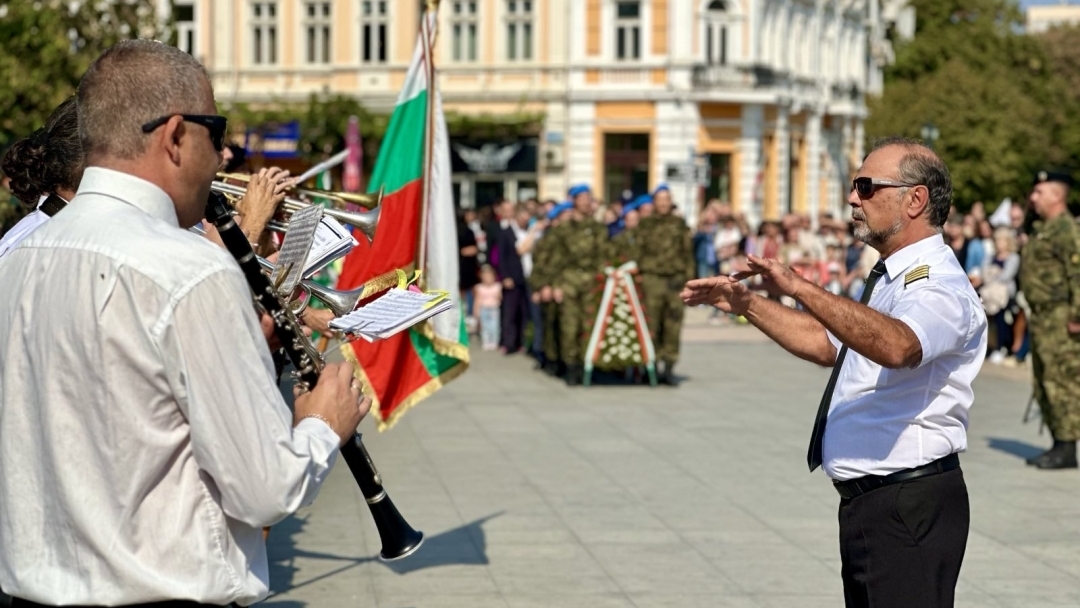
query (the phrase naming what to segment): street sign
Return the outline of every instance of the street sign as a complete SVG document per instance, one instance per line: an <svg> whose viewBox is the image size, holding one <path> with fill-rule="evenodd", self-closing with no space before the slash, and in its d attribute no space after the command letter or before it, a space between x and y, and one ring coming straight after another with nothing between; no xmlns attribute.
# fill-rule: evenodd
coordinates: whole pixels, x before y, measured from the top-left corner
<svg viewBox="0 0 1080 608"><path fill-rule="evenodd" d="M694 163L669 163L666 168L666 180L674 182L688 182L696 184L700 186L707 187L710 182L710 167L707 165L701 165Z"/></svg>

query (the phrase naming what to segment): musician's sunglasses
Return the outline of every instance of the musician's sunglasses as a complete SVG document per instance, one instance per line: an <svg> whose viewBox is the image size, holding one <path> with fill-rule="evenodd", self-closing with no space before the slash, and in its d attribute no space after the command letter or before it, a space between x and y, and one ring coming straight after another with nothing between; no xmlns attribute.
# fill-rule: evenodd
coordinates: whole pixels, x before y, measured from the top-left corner
<svg viewBox="0 0 1080 608"><path fill-rule="evenodd" d="M861 199L870 199L878 188L887 187L912 187L920 184L915 184L879 179L868 177L858 177L853 180L852 185L853 188Z"/></svg>
<svg viewBox="0 0 1080 608"><path fill-rule="evenodd" d="M178 114L184 121L191 122L202 125L208 129L212 143L217 151L221 152L223 149L227 126L227 121L226 117L215 115L200 115ZM144 124L141 128L144 133L150 133L170 120L175 114L164 116Z"/></svg>

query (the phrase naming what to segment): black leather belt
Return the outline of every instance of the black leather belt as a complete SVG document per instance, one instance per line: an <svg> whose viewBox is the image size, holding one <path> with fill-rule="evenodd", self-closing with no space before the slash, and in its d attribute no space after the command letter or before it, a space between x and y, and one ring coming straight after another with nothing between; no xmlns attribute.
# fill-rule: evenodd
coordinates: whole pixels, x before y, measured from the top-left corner
<svg viewBox="0 0 1080 608"><path fill-rule="evenodd" d="M850 499L882 487L950 471L958 468L960 464L958 455L955 453L922 466L895 472L885 476L866 476L844 481L834 480L833 485L840 496L845 499Z"/></svg>
<svg viewBox="0 0 1080 608"><path fill-rule="evenodd" d="M189 601L165 601L161 602L156 602L128 605L128 608L223 608L219 605L205 604ZM49 608L45 605L30 601L12 597L11 608ZM237 604L233 603L224 608L240 608ZM70 606L69 608L96 608L89 606Z"/></svg>

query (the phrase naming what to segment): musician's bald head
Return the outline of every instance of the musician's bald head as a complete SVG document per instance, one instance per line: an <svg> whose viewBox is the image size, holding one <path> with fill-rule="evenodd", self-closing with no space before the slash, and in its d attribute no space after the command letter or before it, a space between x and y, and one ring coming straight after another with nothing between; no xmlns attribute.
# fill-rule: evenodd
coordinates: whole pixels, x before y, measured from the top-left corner
<svg viewBox="0 0 1080 608"><path fill-rule="evenodd" d="M213 102L213 94L208 75L204 67L190 55L174 47L152 40L139 39L122 41L105 51L90 67L81 80L78 91L80 134L87 157L92 158L104 156L133 159L144 151L148 139L141 129L143 124L165 115L176 113L201 114L209 102Z"/></svg>
<svg viewBox="0 0 1080 608"><path fill-rule="evenodd" d="M220 163L223 128L218 133L204 118L217 115L210 78L204 67L190 55L174 47L153 40L127 40L114 45L97 59L82 78L78 91L79 134L88 165L105 167L132 174L158 185L173 199L181 225L187 228L201 219L211 182Z"/></svg>

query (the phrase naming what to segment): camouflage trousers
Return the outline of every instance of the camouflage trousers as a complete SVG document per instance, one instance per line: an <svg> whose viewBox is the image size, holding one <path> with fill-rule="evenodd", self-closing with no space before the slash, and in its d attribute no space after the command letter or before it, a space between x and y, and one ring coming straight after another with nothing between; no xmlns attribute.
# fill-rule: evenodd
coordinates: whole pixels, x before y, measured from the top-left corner
<svg viewBox="0 0 1080 608"><path fill-rule="evenodd" d="M559 328L558 318L559 312L559 305L553 301L541 303L543 325L542 332L542 348L544 356L547 361L560 361L560 356L558 330Z"/></svg>
<svg viewBox="0 0 1080 608"><path fill-rule="evenodd" d="M1068 308L1063 306L1033 312L1030 324L1032 340L1032 358L1034 377L1034 395L1040 407L1044 421L1055 439L1062 441L1080 440L1080 335L1070 335L1066 328L1068 317Z"/></svg>
<svg viewBox="0 0 1080 608"><path fill-rule="evenodd" d="M680 333L686 307L679 295L685 284L683 276L663 276L642 274L641 279L644 311L656 354L657 360L673 363L677 362L680 348Z"/></svg>
<svg viewBox="0 0 1080 608"><path fill-rule="evenodd" d="M562 286L563 300L559 307L558 321L559 349L562 361L569 366L583 365L586 347L594 324L599 295L596 289L595 278L590 276L586 279L576 281Z"/></svg>

